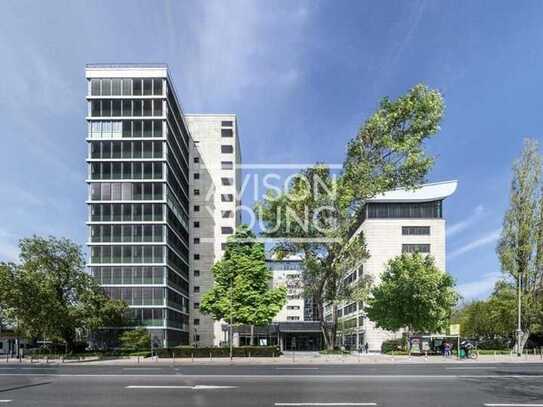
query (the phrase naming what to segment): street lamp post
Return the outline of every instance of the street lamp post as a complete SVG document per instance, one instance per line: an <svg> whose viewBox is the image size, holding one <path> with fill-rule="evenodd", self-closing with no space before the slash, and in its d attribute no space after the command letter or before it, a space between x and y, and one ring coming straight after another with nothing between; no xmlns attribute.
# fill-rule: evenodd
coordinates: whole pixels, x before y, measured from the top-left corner
<svg viewBox="0 0 543 407"><path fill-rule="evenodd" d="M229 343L230 347L229 354L230 352L230 359L232 362L233 358L233 276L232 276L230 284L230 314L229 333L230 339Z"/></svg>
<svg viewBox="0 0 543 407"><path fill-rule="evenodd" d="M518 272L517 292L517 297L518 302L517 311L517 332L516 330L517 338L517 356L520 357L521 355L521 339L522 335L521 318L521 295L522 277L522 273Z"/></svg>

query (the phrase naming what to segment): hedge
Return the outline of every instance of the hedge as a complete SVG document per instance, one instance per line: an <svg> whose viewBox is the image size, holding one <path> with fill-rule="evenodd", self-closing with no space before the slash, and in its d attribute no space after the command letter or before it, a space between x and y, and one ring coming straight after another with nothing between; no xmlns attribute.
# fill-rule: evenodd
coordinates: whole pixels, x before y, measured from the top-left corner
<svg viewBox="0 0 543 407"><path fill-rule="evenodd" d="M199 358L220 357L230 357L230 349L227 347L194 347L184 346L182 347L157 349L156 354L161 358L171 358L172 356L178 358L188 358L192 357ZM281 353L279 347L275 346L246 346L242 347L233 347L233 357L270 357L279 356Z"/></svg>
<svg viewBox="0 0 543 407"><path fill-rule="evenodd" d="M393 351L397 351L402 350L402 339L393 339L385 341L384 341L381 346L381 352L384 353L389 353Z"/></svg>

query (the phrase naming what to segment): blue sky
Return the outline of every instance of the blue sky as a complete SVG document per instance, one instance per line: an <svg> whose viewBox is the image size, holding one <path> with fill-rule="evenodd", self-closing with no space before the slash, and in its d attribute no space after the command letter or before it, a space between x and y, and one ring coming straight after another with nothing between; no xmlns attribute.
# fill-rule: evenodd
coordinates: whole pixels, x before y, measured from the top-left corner
<svg viewBox="0 0 543 407"><path fill-rule="evenodd" d="M0 153L0 259L14 259L17 239L35 233L65 236L82 243L86 240L85 173L86 144L84 67L86 63L115 62L167 62L186 112L236 113L239 117L243 156L245 163L277 163L342 162L346 143L385 95L396 97L420 81L443 91L447 107L441 133L427 145L438 161L428 180L459 179L459 191L445 203L445 213L448 220L448 267L466 298L485 296L500 274L494 248L507 203L511 163L520 152L523 137L539 138L543 122L541 98L543 55L543 2L537 1L193 1L1 1L0 54L0 115L2 126Z"/></svg>

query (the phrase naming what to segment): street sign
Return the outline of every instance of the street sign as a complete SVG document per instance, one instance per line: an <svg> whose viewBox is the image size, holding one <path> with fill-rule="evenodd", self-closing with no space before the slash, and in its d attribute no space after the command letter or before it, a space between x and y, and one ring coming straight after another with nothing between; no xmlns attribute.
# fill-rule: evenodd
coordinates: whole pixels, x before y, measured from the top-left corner
<svg viewBox="0 0 543 407"><path fill-rule="evenodd" d="M460 335L460 324L451 324L449 328L449 335L453 336L457 336Z"/></svg>

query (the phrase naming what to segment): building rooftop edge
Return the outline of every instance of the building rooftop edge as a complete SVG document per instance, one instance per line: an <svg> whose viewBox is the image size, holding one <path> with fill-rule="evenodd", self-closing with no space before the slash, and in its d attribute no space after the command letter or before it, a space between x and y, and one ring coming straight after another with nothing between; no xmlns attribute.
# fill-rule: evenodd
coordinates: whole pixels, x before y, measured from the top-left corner
<svg viewBox="0 0 543 407"><path fill-rule="evenodd" d="M84 65L88 69L127 69L125 68L143 69L147 68L150 69L155 69L160 68L158 69L168 68L168 65L165 63L92 63Z"/></svg>
<svg viewBox="0 0 543 407"><path fill-rule="evenodd" d="M411 190L405 189L399 189L388 191L368 200L368 202L400 202L404 201L415 202L423 202L444 199L452 195L456 191L458 184L458 180L447 180L449 181L444 181L422 184L415 189Z"/></svg>

